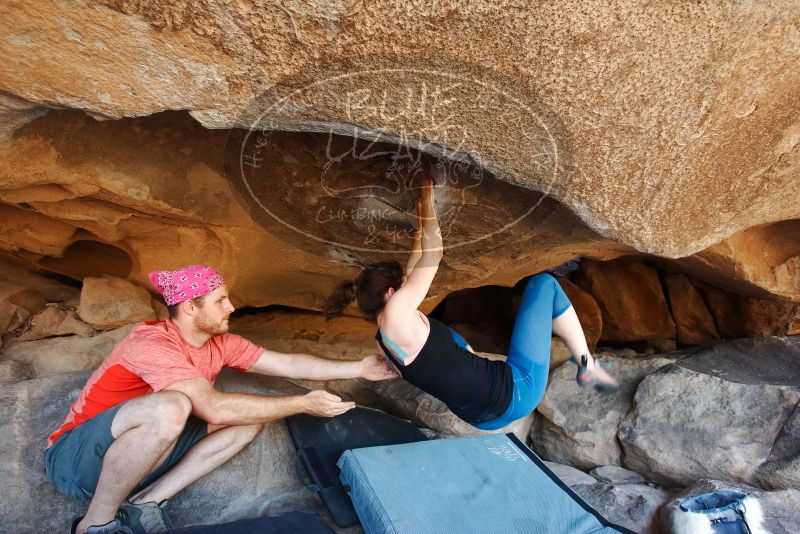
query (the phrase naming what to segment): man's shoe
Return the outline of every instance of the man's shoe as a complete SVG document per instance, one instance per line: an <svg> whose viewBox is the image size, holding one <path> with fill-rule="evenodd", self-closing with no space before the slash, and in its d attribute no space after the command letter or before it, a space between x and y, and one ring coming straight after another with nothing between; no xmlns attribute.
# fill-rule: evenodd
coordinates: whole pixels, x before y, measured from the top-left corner
<svg viewBox="0 0 800 534"><path fill-rule="evenodd" d="M87 530L87 534L135 534L129 527L122 525L118 519L115 519L110 522L99 526L89 526ZM75 534L77 527L84 517L80 516L73 520L70 530L70 534Z"/></svg>
<svg viewBox="0 0 800 534"><path fill-rule="evenodd" d="M124 525L131 530L133 534L146 534L166 532L172 529L171 523L163 508L167 501L160 503L151 502L136 504L127 501L123 502L117 513L117 518Z"/></svg>

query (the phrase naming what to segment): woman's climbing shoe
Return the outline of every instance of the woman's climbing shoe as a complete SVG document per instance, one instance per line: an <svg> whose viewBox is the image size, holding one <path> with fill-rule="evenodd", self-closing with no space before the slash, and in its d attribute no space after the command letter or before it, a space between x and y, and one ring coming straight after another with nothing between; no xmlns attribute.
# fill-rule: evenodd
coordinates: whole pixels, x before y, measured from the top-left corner
<svg viewBox="0 0 800 534"><path fill-rule="evenodd" d="M578 365L576 380L581 387L593 386L596 390L607 393L619 390L619 382L601 367L601 366L596 360L594 366L590 371L587 367L588 363L588 355L582 355L580 359L580 363L573 357L569 359Z"/></svg>

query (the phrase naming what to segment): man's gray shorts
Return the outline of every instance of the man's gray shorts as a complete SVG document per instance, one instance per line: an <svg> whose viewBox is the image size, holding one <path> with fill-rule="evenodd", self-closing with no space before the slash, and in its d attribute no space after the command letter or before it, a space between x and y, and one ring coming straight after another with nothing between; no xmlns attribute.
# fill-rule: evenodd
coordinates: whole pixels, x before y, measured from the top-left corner
<svg viewBox="0 0 800 534"><path fill-rule="evenodd" d="M106 451L115 440L111 432L111 426L115 415L125 403L120 403L88 420L77 427L65 433L51 446L45 452L45 468L47 475L58 491L83 502L92 497L97 485ZM203 420L191 415L177 441L173 450L163 464L137 485L131 493L136 493L158 479L172 467L199 441L208 434L207 423Z"/></svg>

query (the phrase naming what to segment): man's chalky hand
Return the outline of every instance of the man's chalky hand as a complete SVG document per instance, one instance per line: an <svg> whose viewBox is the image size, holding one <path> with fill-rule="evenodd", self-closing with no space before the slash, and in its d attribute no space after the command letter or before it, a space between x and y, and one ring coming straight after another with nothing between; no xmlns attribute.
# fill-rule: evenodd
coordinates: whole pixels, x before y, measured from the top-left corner
<svg viewBox="0 0 800 534"><path fill-rule="evenodd" d="M303 398L305 402L305 413L316 416L323 417L334 417L343 414L356 406L355 402L349 401L345 402L339 397L323 390L315 390L306 394Z"/></svg>

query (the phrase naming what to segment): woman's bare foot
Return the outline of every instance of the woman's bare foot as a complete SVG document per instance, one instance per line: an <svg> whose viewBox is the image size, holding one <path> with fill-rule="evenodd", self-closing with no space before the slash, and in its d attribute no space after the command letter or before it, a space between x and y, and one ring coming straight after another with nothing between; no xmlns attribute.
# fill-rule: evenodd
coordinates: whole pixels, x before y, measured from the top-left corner
<svg viewBox="0 0 800 534"><path fill-rule="evenodd" d="M619 387L619 382L607 372L596 362L594 358L587 354L580 357L576 379L579 385L584 386L592 386L599 391L608 392L616 391Z"/></svg>

